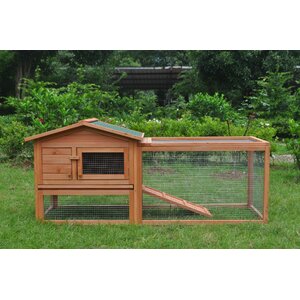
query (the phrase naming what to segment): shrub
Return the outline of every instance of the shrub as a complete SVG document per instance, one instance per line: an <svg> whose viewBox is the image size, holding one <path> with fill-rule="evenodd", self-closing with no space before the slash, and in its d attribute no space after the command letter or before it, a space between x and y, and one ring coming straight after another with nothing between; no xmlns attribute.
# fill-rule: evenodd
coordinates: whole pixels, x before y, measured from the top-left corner
<svg viewBox="0 0 300 300"><path fill-rule="evenodd" d="M297 168L300 170L300 123L298 123L295 121L291 119L290 121L289 119L289 128L290 130L291 138L286 140L287 148L289 150L291 150L295 160Z"/></svg>
<svg viewBox="0 0 300 300"><path fill-rule="evenodd" d="M8 104L12 106L15 110L17 119L26 125L33 126L36 133L53 129L74 123L82 119L93 116L101 118L111 117L123 118L131 113L135 107L135 103L133 99L129 97L120 97L117 92L103 92L97 85L87 84L72 83L65 87L61 88L55 88L50 83L42 82L38 82L31 80L26 80L25 85L26 97L22 99L10 97L7 100Z"/></svg>
<svg viewBox="0 0 300 300"><path fill-rule="evenodd" d="M197 119L202 118L207 116L215 118L218 118L223 121L228 120L233 120L237 114L234 111L230 103L226 101L223 95L216 93L212 96L207 94L199 93L192 96L189 101L188 106L187 106L190 111L192 116Z"/></svg>
<svg viewBox="0 0 300 300"><path fill-rule="evenodd" d="M21 122L14 120L9 120L11 121L1 125L0 147L2 154L9 159L21 161L27 160L31 160L33 156L32 145L26 143L24 146L24 137L31 135L33 131L31 127L24 126ZM3 123L3 119L1 117L2 121Z"/></svg>
<svg viewBox="0 0 300 300"><path fill-rule="evenodd" d="M273 119L276 117L282 117L286 119L292 116L292 114L295 108L295 96L292 94L291 87L288 85L292 78L291 74L287 72L282 73L278 72L268 72L266 76L257 81L258 88L255 91L254 95L249 98L253 107L255 112L262 118Z"/></svg>

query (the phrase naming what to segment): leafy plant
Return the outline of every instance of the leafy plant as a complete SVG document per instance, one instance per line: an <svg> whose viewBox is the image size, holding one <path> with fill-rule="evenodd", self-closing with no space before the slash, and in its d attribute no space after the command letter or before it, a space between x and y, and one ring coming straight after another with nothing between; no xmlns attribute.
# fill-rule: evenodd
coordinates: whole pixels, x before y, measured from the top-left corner
<svg viewBox="0 0 300 300"><path fill-rule="evenodd" d="M290 138L286 140L287 148L289 151L290 149L294 157L296 164L296 165L300 172L300 123L297 122L291 119L289 121L289 127L291 135L291 138Z"/></svg>
<svg viewBox="0 0 300 300"><path fill-rule="evenodd" d="M249 98L252 104L254 110L260 117L270 119L274 119L278 117L282 117L286 118L291 117L294 110L295 102L295 98L292 92L291 87L289 84L292 78L291 74L287 72L267 72L266 76L257 81L258 88L255 91L254 95Z"/></svg>

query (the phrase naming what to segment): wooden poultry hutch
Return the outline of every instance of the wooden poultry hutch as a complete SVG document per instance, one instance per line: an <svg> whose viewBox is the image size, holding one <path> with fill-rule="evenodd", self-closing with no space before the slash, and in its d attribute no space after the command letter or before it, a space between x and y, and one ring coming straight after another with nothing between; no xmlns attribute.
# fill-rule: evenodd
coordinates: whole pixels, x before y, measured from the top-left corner
<svg viewBox="0 0 300 300"><path fill-rule="evenodd" d="M212 223L267 222L268 214L269 160L270 147L268 142L254 137L197 137L171 138L161 137L145 138L143 133L103 122L93 117L65 127L26 138L25 141L34 141L35 206L37 219L61 223L65 222L90 224L97 223L163 224L177 222L189 224Z"/></svg>

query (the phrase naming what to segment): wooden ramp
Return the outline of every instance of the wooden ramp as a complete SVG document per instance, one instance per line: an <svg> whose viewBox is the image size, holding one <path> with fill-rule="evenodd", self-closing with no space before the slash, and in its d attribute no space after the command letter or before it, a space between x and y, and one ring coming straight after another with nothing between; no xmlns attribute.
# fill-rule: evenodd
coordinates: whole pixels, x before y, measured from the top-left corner
<svg viewBox="0 0 300 300"><path fill-rule="evenodd" d="M147 194L158 198L164 201L168 202L177 206L184 209L203 215L207 217L212 217L212 215L209 210L202 206L197 204L192 203L181 198L173 196L164 192L155 189L147 186L145 186L143 184L142 188L143 192Z"/></svg>

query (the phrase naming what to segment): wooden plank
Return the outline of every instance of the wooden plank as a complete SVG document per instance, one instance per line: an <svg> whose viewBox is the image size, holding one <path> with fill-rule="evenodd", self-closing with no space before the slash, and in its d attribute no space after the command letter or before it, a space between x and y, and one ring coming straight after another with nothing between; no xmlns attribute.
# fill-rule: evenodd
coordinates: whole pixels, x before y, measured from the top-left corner
<svg viewBox="0 0 300 300"><path fill-rule="evenodd" d="M230 224L249 223L263 223L263 221L261 220L212 220L206 219L208 220L143 220L142 224L147 225L159 225L178 224L190 225L201 224Z"/></svg>
<svg viewBox="0 0 300 300"><path fill-rule="evenodd" d="M85 119L82 121L87 122L94 122L99 120L96 118L87 118L89 119Z"/></svg>
<svg viewBox="0 0 300 300"><path fill-rule="evenodd" d="M41 157L42 155L41 150L41 146L39 142L35 142L34 145L34 180L35 200L35 213L36 219L42 220L43 218L43 214L41 214L41 206L43 201L43 197L41 193L40 193L38 189L38 185L42 182L41 161Z"/></svg>
<svg viewBox="0 0 300 300"><path fill-rule="evenodd" d="M248 160L248 180L247 193L247 197L248 207L251 207L253 204L253 199L254 181L254 153L253 151L249 151L247 152Z"/></svg>
<svg viewBox="0 0 300 300"><path fill-rule="evenodd" d="M169 141L176 140L246 140L250 139L250 136L207 136L203 137L195 136L196 137L190 136L192 137L158 137L144 138L147 139L152 139L152 141L159 140L171 140Z"/></svg>
<svg viewBox="0 0 300 300"><path fill-rule="evenodd" d="M100 142L94 141L86 142L78 140L69 142L64 140L58 141L54 138L46 142L43 142L43 145L47 147L60 147L64 146L73 147L91 147L98 148L96 147L103 148L103 147L110 148L117 148L124 147L122 148L128 147L128 142Z"/></svg>
<svg viewBox="0 0 300 300"><path fill-rule="evenodd" d="M43 176L44 180L70 180L72 179L71 174L50 174L44 173Z"/></svg>
<svg viewBox="0 0 300 300"><path fill-rule="evenodd" d="M268 221L268 210L269 192L269 185L270 167L270 147L269 144L265 151L264 158L264 194L263 198L264 200L263 219L264 223L267 223Z"/></svg>
<svg viewBox="0 0 300 300"><path fill-rule="evenodd" d="M179 207L208 217L212 217L212 215L207 208L198 204L195 204L186 200L171 195L152 188L147 186L142 185L142 191L145 193L158 198L164 201L166 201Z"/></svg>
<svg viewBox="0 0 300 300"><path fill-rule="evenodd" d="M39 189L36 194L36 218L39 220L43 220L44 218L44 207L43 194Z"/></svg>
<svg viewBox="0 0 300 300"><path fill-rule="evenodd" d="M77 165L77 161L73 160L71 162L71 174L72 180L77 180L78 178L78 174L77 170L78 166ZM76 155L80 156L77 153L77 147L73 146L72 149L72 156L78 156Z"/></svg>
<svg viewBox="0 0 300 300"><path fill-rule="evenodd" d="M69 147L62 148L54 147L43 147L42 150L42 154L45 155L71 155L71 148Z"/></svg>
<svg viewBox="0 0 300 300"><path fill-rule="evenodd" d="M47 164L43 164L43 174L64 174L71 175L71 163L67 164L69 165L59 165L53 164L51 165Z"/></svg>
<svg viewBox="0 0 300 300"><path fill-rule="evenodd" d="M38 189L99 189L133 189L133 185L116 185L110 186L98 184L99 185L70 185L66 184L56 185L48 185L40 184L42 185L38 185Z"/></svg>
<svg viewBox="0 0 300 300"><path fill-rule="evenodd" d="M65 182L65 183L60 180L43 180L43 184L51 185L56 184L60 185L61 184L65 184L77 186L75 185L99 185L99 180L70 180ZM112 186L116 184L129 184L129 180L107 180L103 179L102 181L101 179L101 184L104 185Z"/></svg>
<svg viewBox="0 0 300 300"><path fill-rule="evenodd" d="M265 150L266 146L265 144L259 143L253 143L253 145L248 144L244 143L238 143L226 144L218 143L214 144L204 143L200 145L198 144L182 145L182 144L174 146L165 144L160 144L157 146L152 144L152 146L142 146L142 151L145 152L153 152L164 151L168 152L175 151L257 151L261 151Z"/></svg>
<svg viewBox="0 0 300 300"><path fill-rule="evenodd" d="M76 224L87 225L106 224L129 224L129 221L127 220L46 220L43 222L51 222L59 224Z"/></svg>
<svg viewBox="0 0 300 300"><path fill-rule="evenodd" d="M42 189L38 192L43 193L43 195L54 195L52 194L59 195L129 195L130 190L117 189L113 190L97 189L90 189L86 190L78 189Z"/></svg>
<svg viewBox="0 0 300 300"><path fill-rule="evenodd" d="M43 155L42 162L43 160L43 164L52 164L59 165L63 164L67 165L71 165L70 155Z"/></svg>
<svg viewBox="0 0 300 300"><path fill-rule="evenodd" d="M135 142L134 147L134 209L135 223L137 224L141 224L142 222L142 201L143 197L142 182L142 154L141 149Z"/></svg>

